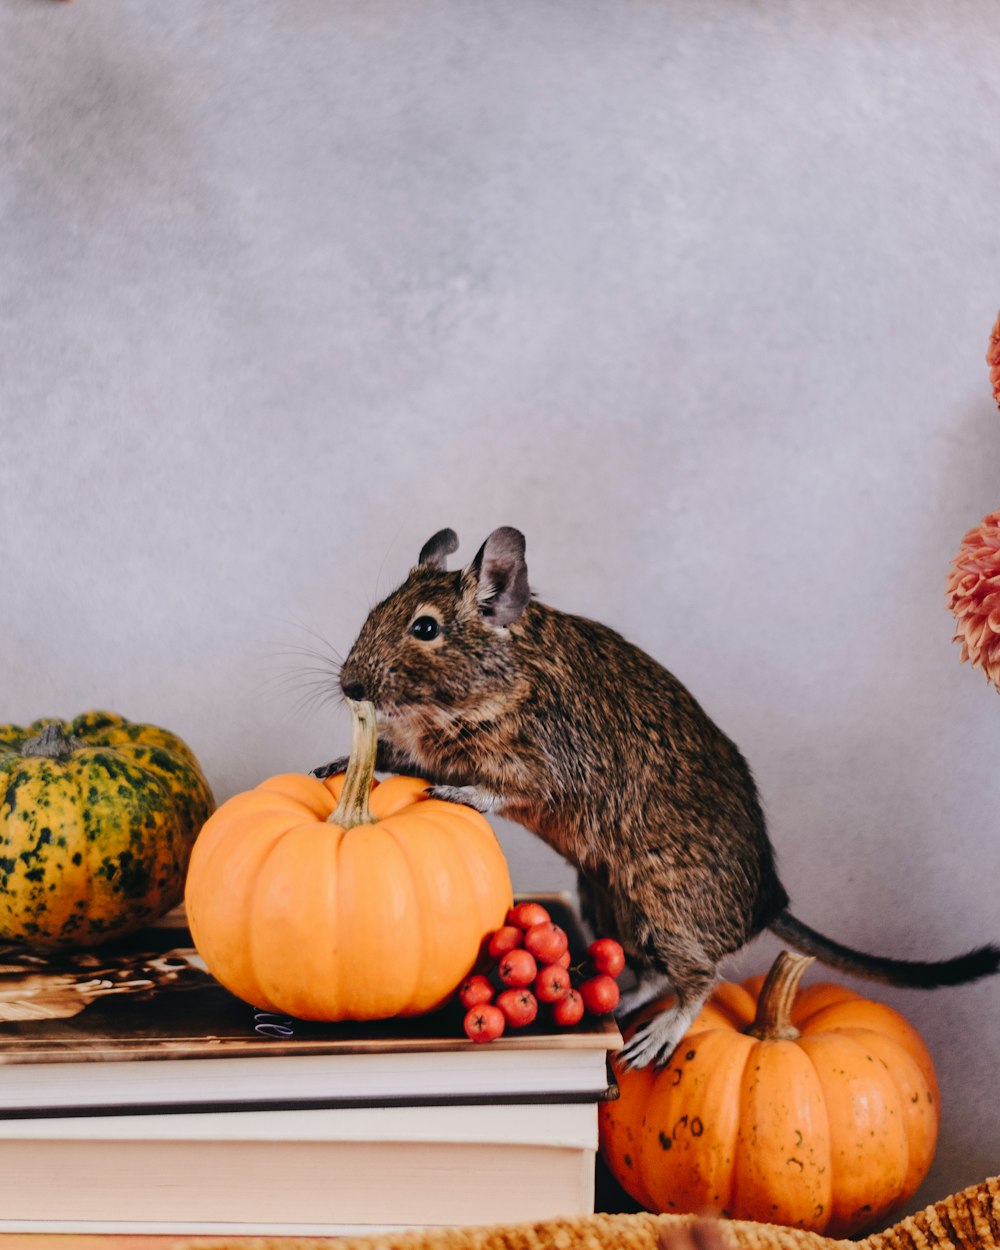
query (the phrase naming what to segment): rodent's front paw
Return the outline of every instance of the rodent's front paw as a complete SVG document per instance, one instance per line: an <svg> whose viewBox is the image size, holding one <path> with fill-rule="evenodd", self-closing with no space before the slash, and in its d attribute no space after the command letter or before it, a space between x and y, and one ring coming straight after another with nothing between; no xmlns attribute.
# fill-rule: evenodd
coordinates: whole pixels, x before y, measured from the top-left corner
<svg viewBox="0 0 1000 1250"><path fill-rule="evenodd" d="M331 776L346 772L348 762L348 757L341 757L327 764L319 766L313 769L310 774L321 780Z"/></svg>
<svg viewBox="0 0 1000 1250"><path fill-rule="evenodd" d="M465 805L485 814L496 810L501 801L499 797L479 788L472 786L451 786L435 785L428 787L425 793L431 798L439 799L447 802Z"/></svg>

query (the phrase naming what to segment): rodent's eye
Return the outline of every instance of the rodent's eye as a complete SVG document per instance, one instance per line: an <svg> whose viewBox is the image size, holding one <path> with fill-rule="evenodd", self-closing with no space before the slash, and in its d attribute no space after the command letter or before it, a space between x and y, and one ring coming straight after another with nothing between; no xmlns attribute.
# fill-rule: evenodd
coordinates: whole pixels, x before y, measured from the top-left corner
<svg viewBox="0 0 1000 1250"><path fill-rule="evenodd" d="M408 632L420 641L431 641L439 636L441 629L440 623L435 617L424 615L417 618L410 627Z"/></svg>

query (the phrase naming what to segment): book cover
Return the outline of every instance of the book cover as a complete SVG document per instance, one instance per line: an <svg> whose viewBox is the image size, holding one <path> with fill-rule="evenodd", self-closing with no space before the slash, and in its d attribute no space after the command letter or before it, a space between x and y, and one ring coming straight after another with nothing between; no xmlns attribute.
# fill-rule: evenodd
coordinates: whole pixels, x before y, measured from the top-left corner
<svg viewBox="0 0 1000 1250"><path fill-rule="evenodd" d="M413 1102L446 1100L600 1098L616 1091L607 1068L608 1053L622 1043L612 1019L588 1020L572 1030L547 1030L539 1023L482 1046L467 1041L462 1028L463 1008L456 1002L425 1016L373 1022L313 1023L254 1009L217 984L194 949L182 915L174 913L161 922L113 945L44 957L15 947L0 947L0 1116L56 1115L198 1106L213 1109L236 1105L336 1105L360 1101ZM583 938L568 902L560 896L545 901L569 935L575 952Z"/></svg>

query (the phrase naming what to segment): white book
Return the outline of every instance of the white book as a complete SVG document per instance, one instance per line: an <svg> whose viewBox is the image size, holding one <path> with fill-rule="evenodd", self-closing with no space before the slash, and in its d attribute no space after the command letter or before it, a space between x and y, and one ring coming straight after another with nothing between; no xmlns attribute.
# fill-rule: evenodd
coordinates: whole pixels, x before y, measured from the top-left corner
<svg viewBox="0 0 1000 1250"><path fill-rule="evenodd" d="M595 1103L492 1104L314 1110L19 1119L0 1122L0 1232L74 1232L327 1235L408 1227L484 1224L572 1216L593 1211L597 1124Z"/></svg>
<svg viewBox="0 0 1000 1250"><path fill-rule="evenodd" d="M44 1108L67 1114L153 1108L292 1106L406 1102L481 1101L488 1099L597 1100L608 1091L607 1049L530 1046L510 1049L494 1043L482 1047L467 1043L450 1051L418 1050L286 1055L270 1059L233 1057L108 1061L89 1064L58 1062L0 1066L0 1117L37 1116Z"/></svg>

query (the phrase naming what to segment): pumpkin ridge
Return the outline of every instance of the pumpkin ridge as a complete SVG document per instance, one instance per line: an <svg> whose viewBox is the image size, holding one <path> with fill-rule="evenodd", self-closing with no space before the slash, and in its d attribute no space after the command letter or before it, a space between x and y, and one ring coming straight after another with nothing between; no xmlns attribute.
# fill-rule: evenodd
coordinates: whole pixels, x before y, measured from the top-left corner
<svg viewBox="0 0 1000 1250"><path fill-rule="evenodd" d="M463 908L463 938L472 955L459 966L453 964L456 945L461 946L452 933L446 946L436 954L441 968L458 967L452 976L440 971L433 980L449 988L428 998L427 991L420 997L433 1009L445 1002L451 991L475 966L483 936L499 927L513 901L506 864L492 829L479 813L451 804L441 804L438 811L433 801L420 797L410 806L380 821L381 827L395 829L395 822L406 821L399 833L400 843L415 873L424 876L417 850L421 837L421 827L438 840L443 850L438 861L448 869L431 884L436 891L442 875L447 882L447 897L435 897L431 911L440 910L449 915L451 924L457 923L456 904ZM472 867L488 856L494 857L490 870L477 877ZM501 865L506 888L504 894L496 887ZM429 953L425 929L420 939ZM467 827L456 829L455 816ZM419 1011L430 1009L424 1004Z"/></svg>
<svg viewBox="0 0 1000 1250"><path fill-rule="evenodd" d="M756 996L750 993L743 984L722 981L716 988L705 1006L710 1006L713 1011L725 1017L733 1029L742 1033L753 1024L756 1012Z"/></svg>
<svg viewBox="0 0 1000 1250"><path fill-rule="evenodd" d="M38 779L47 789L54 788L57 794L60 780L68 793L75 791L76 800L64 798L62 823L71 824L73 808L85 811L87 800L78 771L71 766L72 760L45 760L39 757ZM98 910L94 903L95 883L89 855L91 843L88 838L77 852L81 857L82 872L78 876L77 885L83 888L83 896L73 900L73 909L60 924L60 937L68 928L73 928L81 916L90 917ZM49 807L47 815L53 810Z"/></svg>
<svg viewBox="0 0 1000 1250"><path fill-rule="evenodd" d="M278 1003L266 994L258 968L260 944L264 941L273 941L270 924L260 922L258 913L261 909L261 898L265 889L269 885L267 867L280 845L292 829L300 826L290 826L274 837L258 861L255 878L246 907L242 912L241 938L240 945L249 952L249 958L245 962L245 968L249 975L250 986L244 985L241 991L251 990L250 1003L259 1009L284 1012L286 1008L283 1003Z"/></svg>
<svg viewBox="0 0 1000 1250"><path fill-rule="evenodd" d="M913 1049L913 1040L907 1033L892 1033L863 1025L850 1025L828 1030L839 1036L855 1037L859 1035L866 1039L873 1037L891 1041L895 1047L905 1054L915 1065L931 1091L935 1094L935 1101L938 1101L939 1092L936 1079L930 1080L924 1068L924 1060L930 1061L930 1055L920 1038L916 1037L917 1049Z"/></svg>
<svg viewBox="0 0 1000 1250"><path fill-rule="evenodd" d="M828 1119L818 1073L796 1040L763 1039L750 1051L741 1086L741 1115L733 1177L732 1214L738 1218L753 1218L752 1212L769 1203L775 1222L815 1231L823 1229L832 1191L829 1181ZM803 1113L813 1124L808 1136L794 1113Z"/></svg>
<svg viewBox="0 0 1000 1250"><path fill-rule="evenodd" d="M162 914L180 900L183 888L183 869L186 865L184 827L175 805L175 795L151 772L122 758L114 748L84 748L74 753L66 765L76 776L81 789L90 770L105 755L113 758L115 771L109 771L109 778L117 781L117 798L109 804L107 795L101 792L99 804L93 797L93 777L86 798L86 812L97 811L101 835L110 828L115 838L110 848L102 836L88 837L88 849L98 846L104 857L95 869L93 855L89 857L92 867L87 879L91 889L87 908L107 909L101 895L135 902L134 916L144 922L155 912ZM164 891L163 869L168 858L176 867L172 888ZM102 889L102 878L108 882Z"/></svg>
<svg viewBox="0 0 1000 1250"><path fill-rule="evenodd" d="M157 772L148 769L144 760L132 758L122 752L118 745L111 745L93 749L107 752L115 757L121 767L134 769L134 774L126 779L137 785L145 787L150 785L150 779L167 807L174 797L173 790ZM81 749L77 754L82 758L86 758L91 749L89 746ZM140 743L122 745L132 745L141 747Z"/></svg>
<svg viewBox="0 0 1000 1250"><path fill-rule="evenodd" d="M192 853L192 858L196 855L201 863L207 868L218 851L245 822L252 827L255 816L265 809L264 804L256 797L258 792L254 790L235 794L218 809L218 813L225 813L227 821L207 821L200 832ZM268 804L266 811L284 811L301 819L303 814L297 807Z"/></svg>
<svg viewBox="0 0 1000 1250"><path fill-rule="evenodd" d="M940 1095L937 1078L931 1056L919 1033L905 1017L887 1004L858 997L828 1004L812 1016L808 1029L802 1029L805 1037L828 1031L839 1033L851 1028L859 1028L883 1033L894 1038L916 1061L937 1099Z"/></svg>
<svg viewBox="0 0 1000 1250"><path fill-rule="evenodd" d="M167 750L181 761L190 770L201 775L200 763L184 740L172 732L159 726L140 722L133 722L112 713L90 712L77 717L66 726L67 732L82 739L89 746L103 746L113 749L134 745Z"/></svg>
<svg viewBox="0 0 1000 1250"><path fill-rule="evenodd" d="M233 855L250 844L250 840L261 841L260 827L266 817L271 816L263 835L269 845L278 842L301 815L282 808L270 812L258 801L246 811L243 804L234 819L228 810L231 800L221 807L206 824L193 847L185 891L189 926L197 949L218 979L235 994L242 996L235 986L243 978L249 950L244 923L236 922L231 926L239 933L236 941L232 940L228 927L217 923L220 911L229 919L235 909L230 899L231 889L227 877L227 866ZM222 965L227 969L224 976L214 970ZM233 953L235 949L236 973L232 974Z"/></svg>
<svg viewBox="0 0 1000 1250"><path fill-rule="evenodd" d="M364 933L376 914L399 934L399 941L390 947L378 946L376 933L369 932L370 945L362 936L362 949L378 950L378 958L371 954L366 977L351 981L352 1019L368 1019L415 1014L412 990L402 991L401 986L410 983L412 973L404 970L406 960L421 973L414 956L414 932L420 928L421 903L408 858L382 821L360 824L344 832L342 839L345 883L340 885L340 911L352 910L355 935ZM377 857L380 879L375 908L369 891L356 889L360 879L366 886L372 852L380 843L383 855ZM391 915L383 900L392 901L386 890L402 886L407 898L403 916ZM375 995L383 1000L379 1011L373 1008L372 983L378 981L380 975L382 979ZM338 926L343 928L345 922L342 914Z"/></svg>
<svg viewBox="0 0 1000 1250"><path fill-rule="evenodd" d="M76 877L76 898L72 900L68 914L60 926L60 936L77 927L96 912L94 900L96 882L92 870L89 852L92 844L87 838L75 853L82 858L79 866L82 870ZM78 771L71 766L71 759L38 761L45 766L38 769L39 773L49 770L60 778L67 792L75 792L75 802L64 795L63 810L59 825L69 828L74 822L74 811L84 811L88 801ZM52 777L43 784L53 786ZM51 817L51 807L46 810ZM81 823L86 826L85 818Z"/></svg>
<svg viewBox="0 0 1000 1250"><path fill-rule="evenodd" d="M850 1102L856 1114L841 1114L845 1099L835 1095L841 1075L856 1070L861 1083L868 1062L875 1062L863 1040L832 1032L799 1039L799 1049L807 1056L820 1081L829 1120L828 1148L832 1203L827 1229L830 1236L850 1236L871 1224L896 1205L901 1198L909 1170L909 1145L900 1092L886 1064L884 1077L875 1069L880 1082L877 1098L855 1096ZM873 1128L870 1121L858 1128L857 1112L858 1107L885 1109L885 1113ZM886 1090L891 1090L897 1105L888 1109ZM876 1178L883 1188L879 1194L871 1189ZM823 1051L831 1066L816 1061ZM892 1145L897 1147L897 1158L893 1158ZM866 1154L876 1142L874 1154ZM891 1170L895 1165L896 1174L893 1180ZM836 1046L836 1056L830 1053Z"/></svg>
<svg viewBox="0 0 1000 1250"><path fill-rule="evenodd" d="M410 810L429 801L426 793L427 781L401 774L395 774L375 783L370 799L371 811L380 821ZM451 805L454 810L458 810L456 805Z"/></svg>
<svg viewBox="0 0 1000 1250"><path fill-rule="evenodd" d="M474 834L484 846L489 846L490 852L496 851L498 859L503 859L495 834L483 817L472 809L459 809L459 814L468 828L463 831L456 830L454 823L436 820L437 813L434 809L420 812L419 819L431 822L443 832L457 853L455 859L461 863L463 873L470 885L469 896L476 901L478 912L478 931L482 933L491 932L503 924L506 911L513 903L512 891L501 911L489 911L491 901L484 898L481 885L492 887L496 880L495 874L488 876L484 871L482 883L473 876L466 851L469 834ZM429 805L435 800L425 800Z"/></svg>
<svg viewBox="0 0 1000 1250"><path fill-rule="evenodd" d="M793 1006L792 1021L802 1033L809 1030L815 1017L829 1009L865 1001L863 996L845 985L829 982L818 981L802 987Z"/></svg>
<svg viewBox="0 0 1000 1250"><path fill-rule="evenodd" d="M400 830L397 823L399 814L378 820L378 827L390 836L407 867L413 885L414 901L419 917L428 911L426 898L422 897L423 891L417 888L417 875L420 869L411 852L411 830L405 826ZM418 1001L422 970L427 962L427 943L423 923L418 923L411 934L410 941L417 954L412 966L412 975L406 993L406 1006L401 1014L406 1014ZM412 816L407 809L402 810L408 824Z"/></svg>
<svg viewBox="0 0 1000 1250"><path fill-rule="evenodd" d="M27 736L24 727L16 724L2 724L0 728L0 763L2 763L6 752L15 755L19 748L20 744Z"/></svg>
<svg viewBox="0 0 1000 1250"><path fill-rule="evenodd" d="M30 798L26 804L18 805L18 795L22 788L29 797L36 786L48 784L48 770L54 762L43 757L11 756L0 762L5 773L15 772L16 776L5 787L0 799L0 901L6 914L10 936L16 940L31 939L43 926L37 918L47 910L46 900L37 898L36 883L26 878L31 850L20 849L25 824L30 827L29 839L34 838L35 853L39 850L41 835L37 811L33 810ZM49 815L46 811L47 827L51 828ZM16 819L19 826L16 830L12 824Z"/></svg>
<svg viewBox="0 0 1000 1250"><path fill-rule="evenodd" d="M837 1205L839 1191L838 1186L839 1174L834 1159L834 1144L832 1140L832 1132L828 1122L825 1140L828 1161L827 1165L830 1181L828 1189L829 1197L828 1217L823 1229L832 1236L833 1230L837 1227L835 1209ZM809 1045L809 1040L801 1032L795 1044L808 1061L823 1092L824 1102L826 1099L827 1083L820 1071Z"/></svg>
<svg viewBox="0 0 1000 1250"><path fill-rule="evenodd" d="M62 722L70 733L76 736L81 737L109 729L116 729L126 727L132 723L119 714L98 709L81 713L68 722Z"/></svg>
<svg viewBox="0 0 1000 1250"><path fill-rule="evenodd" d="M328 882L328 895L332 900L331 909L335 908L339 912L338 902L342 879L342 853L345 833L323 821L323 829L326 836L324 840L324 853L329 857ZM343 941L338 927L329 926L330 1000L342 1004L347 992L342 974L344 963ZM334 840L331 846L330 841L331 835ZM331 811L336 804L335 799Z"/></svg>
<svg viewBox="0 0 1000 1250"><path fill-rule="evenodd" d="M122 742L102 745L134 763L136 767L153 770L166 787L169 794L183 797L187 793L182 787L184 781L189 780L193 771L198 784L199 798L211 798L210 793L206 796L209 786L198 770L192 770L188 757L165 745L142 740L128 740Z"/></svg>
<svg viewBox="0 0 1000 1250"><path fill-rule="evenodd" d="M306 774L284 773L267 779L256 786L251 791L242 793L274 795L301 810L305 818L317 820L326 820L333 808L329 803L330 792L323 782Z"/></svg>
<svg viewBox="0 0 1000 1250"><path fill-rule="evenodd" d="M936 1091L927 1083L926 1075L916 1057L897 1039L876 1031L858 1030L863 1035L863 1044L885 1064L888 1078L897 1089L904 1127L907 1151L906 1175L899 1196L900 1200L917 1189L932 1162L940 1119L940 1106ZM932 1125L930 1132L924 1116L931 1118Z"/></svg>
<svg viewBox="0 0 1000 1250"><path fill-rule="evenodd" d="M743 1059L735 1085L736 1123L729 1156L731 1163L729 1170L727 1201L722 1210L726 1213L732 1212L735 1208L737 1184L737 1154L742 1145L742 1122L744 1113L742 1093L745 1084L747 1069L753 1058L755 1050L761 1043L747 1036L742 1030L738 1030L739 1037L747 1038L752 1044L746 1047ZM718 1032L725 1031L720 1028Z"/></svg>
<svg viewBox="0 0 1000 1250"><path fill-rule="evenodd" d="M326 791L330 798L330 811L332 812L338 804L340 795L342 791L345 778L345 773L335 774L321 780L321 784ZM263 786L257 786L258 790Z"/></svg>
<svg viewBox="0 0 1000 1250"><path fill-rule="evenodd" d="M35 768L34 764L29 764L25 758L14 754L4 757L0 757L0 782L4 773L15 773L19 771L23 774L7 782L0 794L0 814L4 805L8 808L9 814L13 815L16 805L17 790L31 780L31 774ZM27 771L30 767L31 772Z"/></svg>
<svg viewBox="0 0 1000 1250"><path fill-rule="evenodd" d="M82 912L89 917L94 911L94 897L96 886L96 881L91 864L91 850L94 843L87 833L87 819L85 815L81 821L84 831L85 841L80 851L86 870L83 877L85 888L85 899ZM79 810L85 813L88 809L88 794L84 792L84 783L82 775L79 770L72 770L63 765L63 770L72 784L76 787L79 797Z"/></svg>
<svg viewBox="0 0 1000 1250"><path fill-rule="evenodd" d="M267 881L269 860L271 873L287 879L287 861L279 866L274 861L280 856L292 857L296 861L309 860L312 891L306 905L281 932L274 916L262 917L261 896L256 886L250 910L254 930L272 935L267 965L260 955L261 943L254 944L252 959L262 989L287 1012L300 1019L322 1018L324 1012L316 1008L331 1002L342 1004L349 991L341 974L344 963L338 925L320 935L308 921L316 911L337 908L343 879L340 852L349 833L316 817L287 829L258 871L257 884L274 887L274 880ZM290 992L266 977L267 970L281 981L289 958L295 958L299 971L297 989ZM300 920L304 930L297 932L295 922Z"/></svg>
<svg viewBox="0 0 1000 1250"><path fill-rule="evenodd" d="M731 1209L736 1195L736 1172L735 1161L741 1146L741 1129L740 1104L747 1068L753 1057L756 1045L755 1040L736 1030L738 1041L724 1028L717 1028L688 1039L683 1039L684 1054L700 1050L705 1044L705 1033L713 1034L722 1046L741 1045L743 1050L742 1062L732 1057L732 1050L724 1051L725 1065L712 1065L708 1070L706 1080L708 1087L714 1091L720 1080L724 1080L731 1091L729 1102L732 1112L732 1121L724 1144L720 1143L721 1149L728 1149L728 1158L733 1161L723 1181L729 1181L724 1194L719 1193L718 1209L720 1213ZM719 1140L719 1130L715 1122L705 1127L711 1135L713 1148ZM685 1097L684 1108L688 1112L688 1105ZM728 1067L732 1070L727 1074L723 1067ZM698 1036L702 1039L699 1045Z"/></svg>

